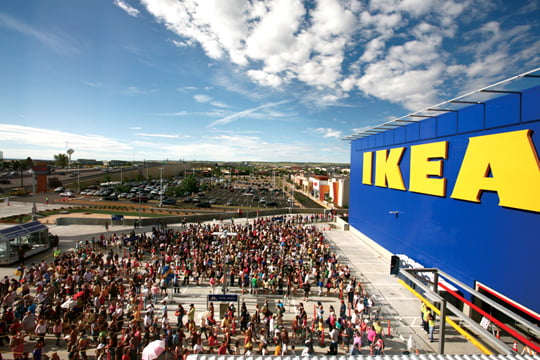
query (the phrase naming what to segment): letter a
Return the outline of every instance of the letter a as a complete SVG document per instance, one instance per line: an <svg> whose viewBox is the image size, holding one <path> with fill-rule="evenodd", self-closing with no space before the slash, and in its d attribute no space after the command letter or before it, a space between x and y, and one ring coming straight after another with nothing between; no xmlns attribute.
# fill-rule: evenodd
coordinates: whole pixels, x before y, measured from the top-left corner
<svg viewBox="0 0 540 360"><path fill-rule="evenodd" d="M494 191L498 193L500 206L540 212L540 162L530 135L532 130L520 130L510 132L474 137L470 139L451 197L472 202L480 202L480 198L483 191Z"/></svg>

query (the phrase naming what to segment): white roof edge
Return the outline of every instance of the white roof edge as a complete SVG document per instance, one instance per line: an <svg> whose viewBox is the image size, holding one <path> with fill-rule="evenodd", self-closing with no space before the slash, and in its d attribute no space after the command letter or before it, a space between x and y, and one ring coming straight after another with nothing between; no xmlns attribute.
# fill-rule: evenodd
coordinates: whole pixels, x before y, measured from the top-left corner
<svg viewBox="0 0 540 360"><path fill-rule="evenodd" d="M426 111L430 111L430 109L436 108L449 103L457 101L464 98L481 92L492 88L524 77L532 73L540 71L540 67L525 72L484 87L471 91L467 93L451 99L441 102L437 104L425 107L421 109L398 118L387 121L373 126L365 127L360 131L345 137L341 139L349 141L354 140L360 137L363 137L374 134L364 134L376 128L387 125L395 125L394 123L402 121L407 118L414 117L414 116ZM409 118L408 122L417 122L421 120L410 120Z"/></svg>

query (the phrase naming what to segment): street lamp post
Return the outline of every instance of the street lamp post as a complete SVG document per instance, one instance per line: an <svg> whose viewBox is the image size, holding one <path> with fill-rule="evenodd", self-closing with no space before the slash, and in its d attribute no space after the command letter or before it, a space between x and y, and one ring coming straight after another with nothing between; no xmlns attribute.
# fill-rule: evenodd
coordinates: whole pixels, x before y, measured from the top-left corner
<svg viewBox="0 0 540 360"><path fill-rule="evenodd" d="M163 195L163 167L161 167L160 169L159 167L160 173L160 190L159 195L160 193L160 198L159 207L162 207Z"/></svg>
<svg viewBox="0 0 540 360"><path fill-rule="evenodd" d="M32 220L35 221L37 220L37 212L35 196L36 190L36 181L35 172L32 168L31 172L32 174L32 198L33 202L32 211Z"/></svg>
<svg viewBox="0 0 540 360"><path fill-rule="evenodd" d="M141 206L142 202L141 198L141 194L139 192L138 196L139 204L138 211L139 225L141 221Z"/></svg>

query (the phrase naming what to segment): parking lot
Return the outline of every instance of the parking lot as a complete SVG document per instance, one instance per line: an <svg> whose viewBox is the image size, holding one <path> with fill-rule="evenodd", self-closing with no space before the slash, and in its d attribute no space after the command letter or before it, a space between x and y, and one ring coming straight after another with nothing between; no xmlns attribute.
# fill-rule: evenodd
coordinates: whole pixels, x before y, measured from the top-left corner
<svg viewBox="0 0 540 360"><path fill-rule="evenodd" d="M56 188L56 192L49 192L51 201L66 195L74 202L81 199L99 202L105 202L117 204L121 203L135 205L144 203L156 208L162 199L164 208L193 209L235 209L239 208L255 210L269 208L287 208L295 206L291 194L275 187L271 183L264 181L236 181L231 183L219 182L209 182L201 188L206 190L195 193L185 193L181 196L175 197L167 196L165 189L178 184L173 181L163 181L163 191L158 180L148 182L130 183L131 189L122 193L115 191L115 186L95 186L83 189L78 193L74 190Z"/></svg>
<svg viewBox="0 0 540 360"><path fill-rule="evenodd" d="M249 185L233 185L229 186L221 186L195 197L195 201L205 202L209 202L216 205L247 208L290 207L290 194L286 194L281 190L265 186Z"/></svg>

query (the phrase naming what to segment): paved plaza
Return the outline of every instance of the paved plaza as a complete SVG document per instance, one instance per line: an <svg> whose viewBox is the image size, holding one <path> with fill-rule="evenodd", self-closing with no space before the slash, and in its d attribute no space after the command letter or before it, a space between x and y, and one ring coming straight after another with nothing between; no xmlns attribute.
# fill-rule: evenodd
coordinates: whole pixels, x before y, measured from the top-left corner
<svg viewBox="0 0 540 360"><path fill-rule="evenodd" d="M351 276L357 278L374 302L369 319L380 321L384 328L385 354L390 355L402 354L407 351L421 353L437 353L437 343L430 343L420 326L420 301L400 285L395 277L389 274L389 262L373 249L360 240L354 233L337 228L334 224L318 223L318 227L323 230L326 238L333 250L338 254L340 263L347 264L351 269ZM250 294L237 286L231 286L226 294L238 296L238 304L245 302L250 313L254 313L257 303L260 307L267 300L271 310L280 299L285 305L284 324L290 324L295 316L296 306L302 302L307 313L310 325L315 315L315 306L318 302L327 310L331 305L337 310L340 306L340 297L336 290L326 295L326 288L319 296L317 287L313 285L308 301L305 300L301 289L296 291L289 299L274 293ZM181 286L176 294L168 288L168 295L159 297L159 304L166 300L168 304L168 314L172 324L176 323L174 313L177 304L181 303L186 308L191 304L195 305L197 319L207 311L208 299L211 289L207 284L196 285L192 283L188 286ZM85 241L97 236L133 231L132 227L114 226L106 231L102 226L78 225L63 226L47 225L51 233L60 236L59 248L64 252L74 250L77 241ZM480 351L452 331L447 330L447 340L445 348L447 354L480 354ZM47 335L44 349L47 354L58 353L61 359L69 358L63 343L60 347L55 346L53 335ZM9 212L27 213L31 203L18 203L12 201L9 206L0 203L0 217ZM326 354L328 350L328 331L324 342L318 340L314 342L314 349L316 354ZM52 261L53 257L51 251L26 260L27 264L38 263L43 260ZM294 349L289 352L300 355L304 347L303 339L293 339ZM14 276L15 266L0 267L0 276ZM5 344L1 349L5 360L12 358L8 348ZM348 350L339 346L338 354L343 355L348 354ZM237 328L235 338L241 342L242 335ZM34 345L27 341L25 350L31 351ZM362 354L369 355L370 351L368 347L362 347ZM139 228L137 232L149 232L152 228ZM96 350L93 346L88 353L92 358ZM218 300L215 304L217 317L220 304ZM168 226L181 230L181 224ZM120 256L124 255L123 250L115 249ZM41 207L55 206L40 204ZM243 354L243 346L238 353ZM158 311L162 305L157 305Z"/></svg>

